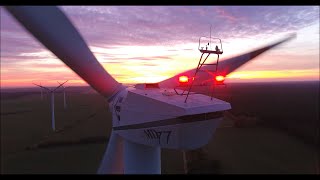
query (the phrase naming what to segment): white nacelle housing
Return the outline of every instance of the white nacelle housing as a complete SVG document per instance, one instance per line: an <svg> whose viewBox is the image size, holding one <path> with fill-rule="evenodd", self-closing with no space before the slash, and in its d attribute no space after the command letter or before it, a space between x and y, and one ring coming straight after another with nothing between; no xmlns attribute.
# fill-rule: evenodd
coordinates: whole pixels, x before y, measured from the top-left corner
<svg viewBox="0 0 320 180"><path fill-rule="evenodd" d="M110 105L113 115L113 130L122 137L130 141L141 144L153 146L159 146L163 148L178 149L193 149L198 148L208 143L223 116L222 112L231 108L230 104L221 100L204 95L200 94L195 94L189 95L188 102L184 102L186 96L176 94L173 90L154 88L145 89L127 88L118 95Z"/></svg>

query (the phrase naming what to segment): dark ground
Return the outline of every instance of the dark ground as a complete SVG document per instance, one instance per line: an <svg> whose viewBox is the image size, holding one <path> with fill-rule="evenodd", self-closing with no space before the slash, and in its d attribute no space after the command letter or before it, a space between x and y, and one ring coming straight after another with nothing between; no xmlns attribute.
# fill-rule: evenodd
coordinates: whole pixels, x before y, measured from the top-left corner
<svg viewBox="0 0 320 180"><path fill-rule="evenodd" d="M236 173L263 174L267 173L278 174L288 173L293 174L319 174L319 153L316 144L319 140L319 82L294 82L289 83L269 83L229 84L226 88L220 87L216 89L217 96L231 103L233 109L229 112L236 116L246 116L255 117L263 122L253 127L234 127L234 121L227 116L222 123L207 146L209 157L215 164L215 169L212 173L232 174ZM34 173L39 174L53 173L90 174L95 173L106 147L111 127L111 117L107 109L107 104L103 98L87 87L69 88L67 96L68 109L64 111L61 92L56 95L56 116L57 128L61 130L53 134L50 130L50 112L49 99L40 100L40 89L10 90L1 90L1 174L14 173ZM184 173L182 155L181 151L171 150L162 150L162 173L168 174L177 173ZM199 162L195 168L206 169L208 164ZM40 143L39 149L34 146Z"/></svg>

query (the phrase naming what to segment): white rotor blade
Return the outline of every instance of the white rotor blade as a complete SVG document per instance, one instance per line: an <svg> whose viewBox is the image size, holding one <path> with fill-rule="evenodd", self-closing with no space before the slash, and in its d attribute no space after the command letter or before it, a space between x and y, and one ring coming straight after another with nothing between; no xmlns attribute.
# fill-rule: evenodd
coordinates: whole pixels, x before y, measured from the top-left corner
<svg viewBox="0 0 320 180"><path fill-rule="evenodd" d="M230 73L237 69L241 66L253 59L259 55L277 46L296 37L296 34L291 34L291 35L285 38L270 45L264 47L239 56L238 56L219 62L218 69L218 74L225 76Z"/></svg>
<svg viewBox="0 0 320 180"><path fill-rule="evenodd" d="M283 43L294 38L297 35L293 34L281 40L264 47L258 49L238 56L234 57L221 61L219 61L217 74L225 76L234 71L243 65L256 57L261 54L273 48L278 45ZM163 88L173 88L178 86L179 85L178 78L179 76L184 75L191 77L194 75L196 69L191 69L178 74L170 78L163 81L159 82L159 86ZM211 69L212 71L213 67L212 66L204 65L200 69L206 71ZM200 76L204 76L207 77L207 73L198 73L196 78L203 80L205 80Z"/></svg>
<svg viewBox="0 0 320 180"><path fill-rule="evenodd" d="M33 84L39 87L48 91L52 91L48 88L34 83Z"/></svg>
<svg viewBox="0 0 320 180"><path fill-rule="evenodd" d="M61 85L62 83L61 84L58 80L57 83ZM64 87L63 84L62 87ZM68 81L68 80L67 79L67 81Z"/></svg>
<svg viewBox="0 0 320 180"><path fill-rule="evenodd" d="M65 81L65 82L60 84L59 82L60 85L56 87L53 91L54 91L61 87L61 85L62 87L64 83L65 84L68 80Z"/></svg>
<svg viewBox="0 0 320 180"><path fill-rule="evenodd" d="M110 74L108 74L95 57L88 47L86 43L74 26L64 13L58 8L54 6L7 6L6 9L36 38L59 58L76 73L102 95L110 98L118 92L123 86L116 81Z"/></svg>

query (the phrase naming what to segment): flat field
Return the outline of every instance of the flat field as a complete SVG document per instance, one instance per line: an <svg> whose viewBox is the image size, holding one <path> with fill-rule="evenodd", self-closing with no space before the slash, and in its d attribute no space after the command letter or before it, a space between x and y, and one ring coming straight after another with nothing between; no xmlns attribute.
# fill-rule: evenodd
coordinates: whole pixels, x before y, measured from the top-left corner
<svg viewBox="0 0 320 180"><path fill-rule="evenodd" d="M298 85L292 84L287 86L270 84L264 85L257 85L233 84L224 89L217 89L217 96L230 102L233 108L230 112L234 115L247 114L260 118L264 123L251 127L233 127L234 121L226 116L207 146L209 158L215 165L212 170L206 170L207 173L238 174L319 174L319 147L316 143L319 124L319 99L319 85L302 84ZM106 101L89 88L72 88L67 91L67 109L63 109L63 97L60 91L55 96L55 111L57 132L51 132L51 123L50 100L47 95L41 100L40 91L36 89L16 92L12 91L1 91L1 174L95 174L98 168L102 157L106 149L111 130L111 118ZM162 149L162 174L184 174L182 151ZM207 169L211 165L207 163L199 163L194 166L195 171L201 173L201 169Z"/></svg>

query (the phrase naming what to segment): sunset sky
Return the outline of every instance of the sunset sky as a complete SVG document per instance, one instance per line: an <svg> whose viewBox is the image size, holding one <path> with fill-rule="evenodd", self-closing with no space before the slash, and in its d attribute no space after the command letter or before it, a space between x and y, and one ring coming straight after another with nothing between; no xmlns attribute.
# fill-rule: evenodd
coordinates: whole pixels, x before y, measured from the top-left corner
<svg viewBox="0 0 320 180"><path fill-rule="evenodd" d="M223 59L252 50L275 41L292 32L297 32L297 38L265 53L228 76L225 82L267 81L319 80L319 6L60 6L85 39L94 54L107 71L121 83L132 83L155 82L167 79L178 73L195 67L201 54L198 50L198 40L200 36L210 36L210 25L212 25L212 36L220 38L223 43ZM57 86L57 81L69 80L69 85L86 85L86 83L27 32L4 8L0 6L1 22L1 88L34 86L31 83L40 83L47 86Z"/></svg>

